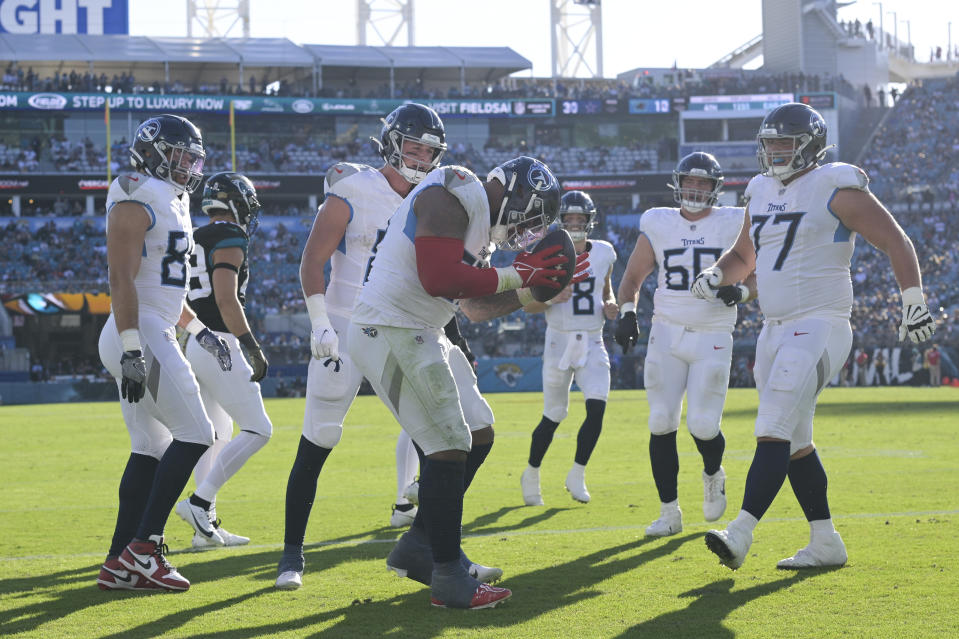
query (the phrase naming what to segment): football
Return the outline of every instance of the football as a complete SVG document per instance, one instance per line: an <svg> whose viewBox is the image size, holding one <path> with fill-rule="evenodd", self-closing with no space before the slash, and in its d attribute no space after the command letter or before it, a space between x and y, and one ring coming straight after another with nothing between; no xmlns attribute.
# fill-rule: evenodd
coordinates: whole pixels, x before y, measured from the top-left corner
<svg viewBox="0 0 959 639"><path fill-rule="evenodd" d="M558 253L566 258L566 262L560 264L555 268L565 270L565 275L558 280L561 285L558 289L545 286L531 286L530 291L536 301L545 302L556 296L572 280L576 265L576 250L572 238L565 229L558 229L549 233L540 240L531 253L537 253L547 248L559 245L563 249Z"/></svg>

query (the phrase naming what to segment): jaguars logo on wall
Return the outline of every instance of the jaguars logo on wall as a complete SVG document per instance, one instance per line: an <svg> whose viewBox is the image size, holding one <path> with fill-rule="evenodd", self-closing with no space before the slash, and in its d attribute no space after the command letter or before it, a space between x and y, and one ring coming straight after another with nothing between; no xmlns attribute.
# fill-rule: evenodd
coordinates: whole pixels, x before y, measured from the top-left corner
<svg viewBox="0 0 959 639"><path fill-rule="evenodd" d="M518 365L512 362L497 364L494 369L496 376L509 387L515 387L524 374L523 369Z"/></svg>

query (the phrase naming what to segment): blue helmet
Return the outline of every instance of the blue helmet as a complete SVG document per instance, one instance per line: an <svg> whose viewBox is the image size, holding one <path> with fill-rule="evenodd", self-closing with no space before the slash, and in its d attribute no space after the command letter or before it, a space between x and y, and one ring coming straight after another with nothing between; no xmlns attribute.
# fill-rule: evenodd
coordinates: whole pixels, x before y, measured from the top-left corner
<svg viewBox="0 0 959 639"><path fill-rule="evenodd" d="M254 185L248 178L238 173L230 172L220 172L209 177L204 187L201 207L204 213L211 216L224 212L233 216L235 222L247 231L248 235L252 236L258 224L258 215L261 208Z"/></svg>
<svg viewBox="0 0 959 639"><path fill-rule="evenodd" d="M396 108L382 120L383 124L379 139L370 137L383 159L411 184L418 184L429 172L438 167L441 159L447 149L445 141L445 128L441 119L433 109L419 103L409 103ZM403 155L403 144L407 139L433 148L433 155L431 161L425 165L421 162Z"/></svg>
<svg viewBox="0 0 959 639"><path fill-rule="evenodd" d="M826 142L827 132L825 120L814 108L802 103L787 103L776 108L765 116L757 136L757 154L761 170L764 175L782 180L787 179L796 173L817 164L823 158L827 149ZM767 141L787 139L792 140L791 150L767 150Z"/></svg>
<svg viewBox="0 0 959 639"><path fill-rule="evenodd" d="M487 181L498 180L505 188L500 209L490 231L491 240L500 248L508 250L523 250L543 236L550 225L556 220L560 202L560 190L558 181L546 164L531 157L520 156L496 167L487 175Z"/></svg>
<svg viewBox="0 0 959 639"><path fill-rule="evenodd" d="M559 221L558 226L567 230L574 242L584 241L596 224L597 208L588 194L582 191L575 190L566 193L562 196L558 216ZM573 214L585 216L586 220L582 226L578 225L571 227L564 216Z"/></svg>
<svg viewBox="0 0 959 639"><path fill-rule="evenodd" d="M703 152L694 152L683 157L672 172L672 183L667 185L673 192L674 200L683 208L691 213L695 213L715 205L724 183L724 178L721 166L713 155ZM712 180L713 188L708 191L683 186L682 182L684 177L698 177Z"/></svg>
<svg viewBox="0 0 959 639"><path fill-rule="evenodd" d="M205 155L201 132L194 124L185 118L176 115L164 114L147 119L138 126L133 143L129 150L131 165L153 177L166 181L178 189L191 193L201 184L203 176L202 171Z"/></svg>

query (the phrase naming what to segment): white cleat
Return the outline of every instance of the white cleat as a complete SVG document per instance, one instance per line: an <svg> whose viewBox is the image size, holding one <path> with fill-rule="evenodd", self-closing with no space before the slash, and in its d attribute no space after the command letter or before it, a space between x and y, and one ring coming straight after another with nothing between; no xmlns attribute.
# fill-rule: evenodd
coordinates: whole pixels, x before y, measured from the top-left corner
<svg viewBox="0 0 959 639"><path fill-rule="evenodd" d="M406 527L412 524L418 510L417 506L410 504L401 505L394 503L390 520L390 526L395 528Z"/></svg>
<svg viewBox="0 0 959 639"><path fill-rule="evenodd" d="M539 468L528 466L521 475L521 485L524 503L528 506L543 506L544 502L541 493L540 485Z"/></svg>
<svg viewBox="0 0 959 639"><path fill-rule="evenodd" d="M661 507L661 512L660 517L647 527L645 531L646 536L651 537L664 537L676 534L683 530L682 513L678 505L674 506L668 506L664 504Z"/></svg>
<svg viewBox="0 0 959 639"><path fill-rule="evenodd" d="M725 482L726 476L723 468L721 467L714 475L708 475L703 471L704 494L703 511L705 520L710 522L718 520L724 513L726 508L727 502L725 491Z"/></svg>
<svg viewBox="0 0 959 639"><path fill-rule="evenodd" d="M574 500L583 503L589 503L591 498L585 484L584 468L578 464L574 464L573 468L569 472L566 478L565 483L566 489Z"/></svg>
<svg viewBox="0 0 959 639"><path fill-rule="evenodd" d="M226 530L216 522L217 530L224 542L224 546L237 546L249 544L250 538L232 533Z"/></svg>
<svg viewBox="0 0 959 639"><path fill-rule="evenodd" d="M475 579L483 583L492 584L500 580L503 574L503 570L500 568L484 566L472 562L468 570L468 574Z"/></svg>
<svg viewBox="0 0 959 639"><path fill-rule="evenodd" d="M719 557L720 563L735 571L744 563L752 542L752 531L741 531L736 528L729 527L725 530L711 530L706 534L705 541L708 549Z"/></svg>
<svg viewBox="0 0 959 639"><path fill-rule="evenodd" d="M403 492L403 497L408 501L414 505L418 506L418 497L419 485L418 481L414 481L406 487Z"/></svg>
<svg viewBox="0 0 959 639"><path fill-rule="evenodd" d="M824 540L822 538L811 540L809 545L801 549L792 557L781 560L776 564L778 569L792 570L838 566L844 565L847 560L847 552L841 537L838 532L834 531Z"/></svg>
<svg viewBox="0 0 959 639"><path fill-rule="evenodd" d="M176 514L189 524L195 531L194 539L198 536L203 538L204 547L223 546L225 543L217 528L213 513L190 503L189 499L184 499L177 503L175 509ZM200 547L194 542L194 548Z"/></svg>
<svg viewBox="0 0 959 639"><path fill-rule="evenodd" d="M275 583L275 588L282 590L294 590L299 589L302 585L302 572L294 571L285 571L278 576Z"/></svg>

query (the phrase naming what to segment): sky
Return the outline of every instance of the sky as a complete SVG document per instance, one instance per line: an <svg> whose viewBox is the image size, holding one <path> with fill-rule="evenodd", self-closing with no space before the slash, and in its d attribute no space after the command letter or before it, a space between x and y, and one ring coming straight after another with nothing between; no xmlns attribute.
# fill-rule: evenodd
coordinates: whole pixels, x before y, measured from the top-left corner
<svg viewBox="0 0 959 639"><path fill-rule="evenodd" d="M762 0L602 0L603 74L607 78L632 69L666 67L699 68L708 66L762 32ZM421 46L508 46L531 61L534 69L522 75L551 76L550 0L414 0L414 44ZM298 44L357 45L356 0L250 0L251 37L286 37ZM839 9L839 19L873 21L878 28L881 5L885 30L892 32L894 22L899 21L899 39L905 42L910 31L920 61L928 61L930 46L947 46L949 21L952 25L952 45L959 44L959 0L859 0ZM181 36L187 35L187 1L168 0L159 13L157 0L130 0L130 30L132 35ZM388 7L393 0L374 0L374 7ZM366 44L383 44L372 32ZM388 33L392 30L387 22L380 21L380 30ZM242 35L238 26L230 35ZM576 75L590 75L584 68ZM220 0L220 4L230 4L232 0Z"/></svg>

